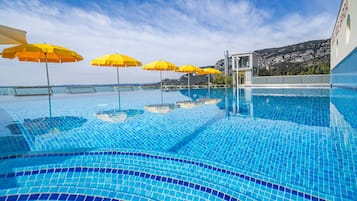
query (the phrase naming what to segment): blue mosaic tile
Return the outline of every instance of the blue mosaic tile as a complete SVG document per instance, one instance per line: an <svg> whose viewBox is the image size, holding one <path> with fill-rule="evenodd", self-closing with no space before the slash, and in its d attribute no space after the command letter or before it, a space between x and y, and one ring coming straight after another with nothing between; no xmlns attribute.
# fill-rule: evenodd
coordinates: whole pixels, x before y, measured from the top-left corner
<svg viewBox="0 0 357 201"><path fill-rule="evenodd" d="M160 115L145 112L139 117L124 123L114 124L105 123L94 116L97 105L104 101L112 105L111 95L97 95L74 97L65 96L53 99L55 104L62 106L54 111L59 115L67 116L71 115L84 117L88 123L76 128L59 130L58 134L31 135L30 131L22 130L27 140L27 148L23 149L18 141L0 141L0 151L9 142L14 142L14 146L22 152L7 155L5 150L0 152L1 167L0 180L5 179L3 170L10 170L14 167L24 167L32 163L22 163L20 159L26 158L35 160L39 159L46 163L54 163L48 157L106 156L128 156L178 162L183 165L194 165L205 173L227 178L232 174L235 178L222 185L229 186L228 182L241 182L242 188L251 185L260 193L248 192L255 198L264 199L263 193L269 198L283 192L280 197L284 200L285 196L315 199L322 197L328 200L353 200L353 196L357 190L353 182L356 177L353 160L356 156L355 150L356 146L356 124L354 120L356 115L356 93L346 90L341 90L334 89L275 89L274 95L270 90L258 89L267 93L255 94L254 90L241 90L240 101L252 107L252 116L232 116L234 99L231 92L225 97L225 91L213 90L212 97L221 98L223 102L212 105L202 105L191 110L176 109L168 114ZM15 99L10 102L0 98L1 108L12 116L14 121L24 123L24 119L35 119L47 114L46 100L40 97L29 97L19 101ZM150 92L140 92L126 97L130 104L122 106L140 108L156 97ZM177 154L178 158L138 152L127 153L110 150L122 148ZM79 153L55 153L23 154L31 149L35 151L44 152L73 150ZM184 91L166 93L173 101L184 96ZM193 90L192 99L203 96L204 90ZM87 151L93 149L106 147L109 151ZM25 172L10 176L10 178L23 176L31 172ZM216 162L233 168L223 168ZM145 94L152 98L143 98L142 94ZM206 159L206 163L195 159ZM75 123L70 118L67 123ZM289 96L279 95L287 92ZM59 165L65 161L56 161ZM342 165L346 171L340 171ZM159 168L169 170L165 166ZM61 170L60 174L68 170Z"/></svg>
<svg viewBox="0 0 357 201"><path fill-rule="evenodd" d="M71 168L55 169L51 168L46 170L27 171L23 173L16 173L20 175L24 174L26 175L42 173L48 172L46 173L71 172L84 172L93 171L105 173L112 173L117 172L120 174L125 174L139 176L149 178L150 176L149 174L141 173L132 171L124 170L115 170L107 168L97 168L77 167L75 168ZM316 197L303 193L297 194L297 191L274 184L257 179L244 175L238 173L234 173L235 175L239 175L239 177L249 181L254 181L258 184L271 188L278 189L284 191L288 193L292 193L308 199L312 198L316 198ZM204 188L197 185L186 183L186 185L184 181L178 181L172 178L168 179L168 178L156 175L151 175L151 178L160 181L166 182L166 181L181 185L193 187L198 190ZM225 170L220 168L212 167L216 171L228 174L231 174L231 171ZM201 167L209 168L202 163L193 162L195 164ZM182 160L181 159L176 161L181 162L193 164L192 163L192 161ZM129 155L138 156L145 156L139 153L129 153ZM172 160L175 158L162 157L158 157L164 160ZM81 155L93 155L92 153L88 152L81 152ZM5 176L8 177L14 177L15 173L10 173ZM146 157L155 158L155 156L147 154ZM51 156L58 156L62 154L51 154ZM94 152L98 155L102 155L101 152ZM116 154L123 154L121 151ZM76 156L76 153L71 154Z"/></svg>

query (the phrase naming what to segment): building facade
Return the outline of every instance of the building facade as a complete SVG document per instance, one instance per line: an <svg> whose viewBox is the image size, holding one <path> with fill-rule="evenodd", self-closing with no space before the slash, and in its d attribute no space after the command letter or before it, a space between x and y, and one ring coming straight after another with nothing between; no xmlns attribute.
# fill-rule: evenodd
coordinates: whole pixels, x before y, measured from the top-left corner
<svg viewBox="0 0 357 201"><path fill-rule="evenodd" d="M259 55L254 52L249 53L235 54L231 55L232 63L232 69L233 73L232 74L234 86L236 84L238 79L238 85L250 85L252 84L253 74L253 70L258 68Z"/></svg>
<svg viewBox="0 0 357 201"><path fill-rule="evenodd" d="M357 0L342 0L339 12L334 28L331 38L331 53L330 57L331 73L331 82L332 86L346 87L351 88L357 88Z"/></svg>

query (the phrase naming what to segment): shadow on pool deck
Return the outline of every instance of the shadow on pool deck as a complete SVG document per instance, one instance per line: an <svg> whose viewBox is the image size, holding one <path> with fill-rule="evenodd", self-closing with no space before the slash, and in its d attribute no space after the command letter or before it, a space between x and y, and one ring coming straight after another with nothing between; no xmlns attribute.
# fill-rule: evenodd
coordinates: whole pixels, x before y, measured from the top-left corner
<svg viewBox="0 0 357 201"><path fill-rule="evenodd" d="M226 116L225 112L222 111L222 113L219 113L210 120L198 128L190 134L186 136L177 143L167 150L168 151L177 153L180 149L193 140L201 133L205 131L210 125L216 122L221 119L225 118Z"/></svg>

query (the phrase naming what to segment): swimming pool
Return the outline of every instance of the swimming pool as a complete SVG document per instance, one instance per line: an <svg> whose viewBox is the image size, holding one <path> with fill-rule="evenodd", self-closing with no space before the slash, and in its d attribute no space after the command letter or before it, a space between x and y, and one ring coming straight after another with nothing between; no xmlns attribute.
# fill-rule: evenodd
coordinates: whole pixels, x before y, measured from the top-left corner
<svg viewBox="0 0 357 201"><path fill-rule="evenodd" d="M114 92L86 94L55 94L51 97L41 96L22 97L6 96L0 97L0 200L108 200L112 199L117 200L355 200L357 191L357 120L357 94L355 90L332 88L334 89L241 89L237 91L232 89L200 89L165 91L161 94L160 90L142 90L121 92L120 97Z"/></svg>

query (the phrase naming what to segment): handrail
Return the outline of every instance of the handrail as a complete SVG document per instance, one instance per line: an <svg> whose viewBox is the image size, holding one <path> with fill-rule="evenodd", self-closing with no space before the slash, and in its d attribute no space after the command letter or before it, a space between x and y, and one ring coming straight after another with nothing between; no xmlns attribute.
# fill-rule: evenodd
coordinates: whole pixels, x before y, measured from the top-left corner
<svg viewBox="0 0 357 201"><path fill-rule="evenodd" d="M114 91L118 91L120 89L122 91L128 90L128 89L133 91L137 88L139 87L136 86L113 86Z"/></svg>
<svg viewBox="0 0 357 201"><path fill-rule="evenodd" d="M164 85L163 88L164 90L179 89L186 89L189 87L186 85ZM208 88L208 85L191 85L190 87L191 89L195 89ZM225 88L225 85L214 84L210 84L210 88Z"/></svg>
<svg viewBox="0 0 357 201"><path fill-rule="evenodd" d="M96 93L97 90L96 89L94 86L73 86L71 87L66 87L66 90L68 90L69 94L74 94L89 93ZM93 89L93 91L72 91L76 89Z"/></svg>
<svg viewBox="0 0 357 201"><path fill-rule="evenodd" d="M40 96L51 95L55 93L64 94L76 94L87 93L108 92L118 91L118 86L114 85L56 85L50 86L50 93L48 93L48 86L42 85L36 86L0 86L0 96L6 95L23 96ZM152 84L150 85L133 85L119 86L122 91L136 91L134 90L142 91L148 89L160 89L159 85ZM162 90L181 90L189 88L187 85L164 85ZM209 85L203 84L199 85L191 85L190 88L193 89L207 89ZM224 85L217 85L211 84L209 88L224 88Z"/></svg>
<svg viewBox="0 0 357 201"><path fill-rule="evenodd" d="M23 86L19 87L14 87L13 89L15 97L16 96L35 96L48 95L52 95L53 93L53 91L51 87L45 86ZM22 94L18 93L19 88L20 89L48 89L46 90L45 91L45 92L37 93L25 94L27 93ZM48 93L45 93L46 91Z"/></svg>

